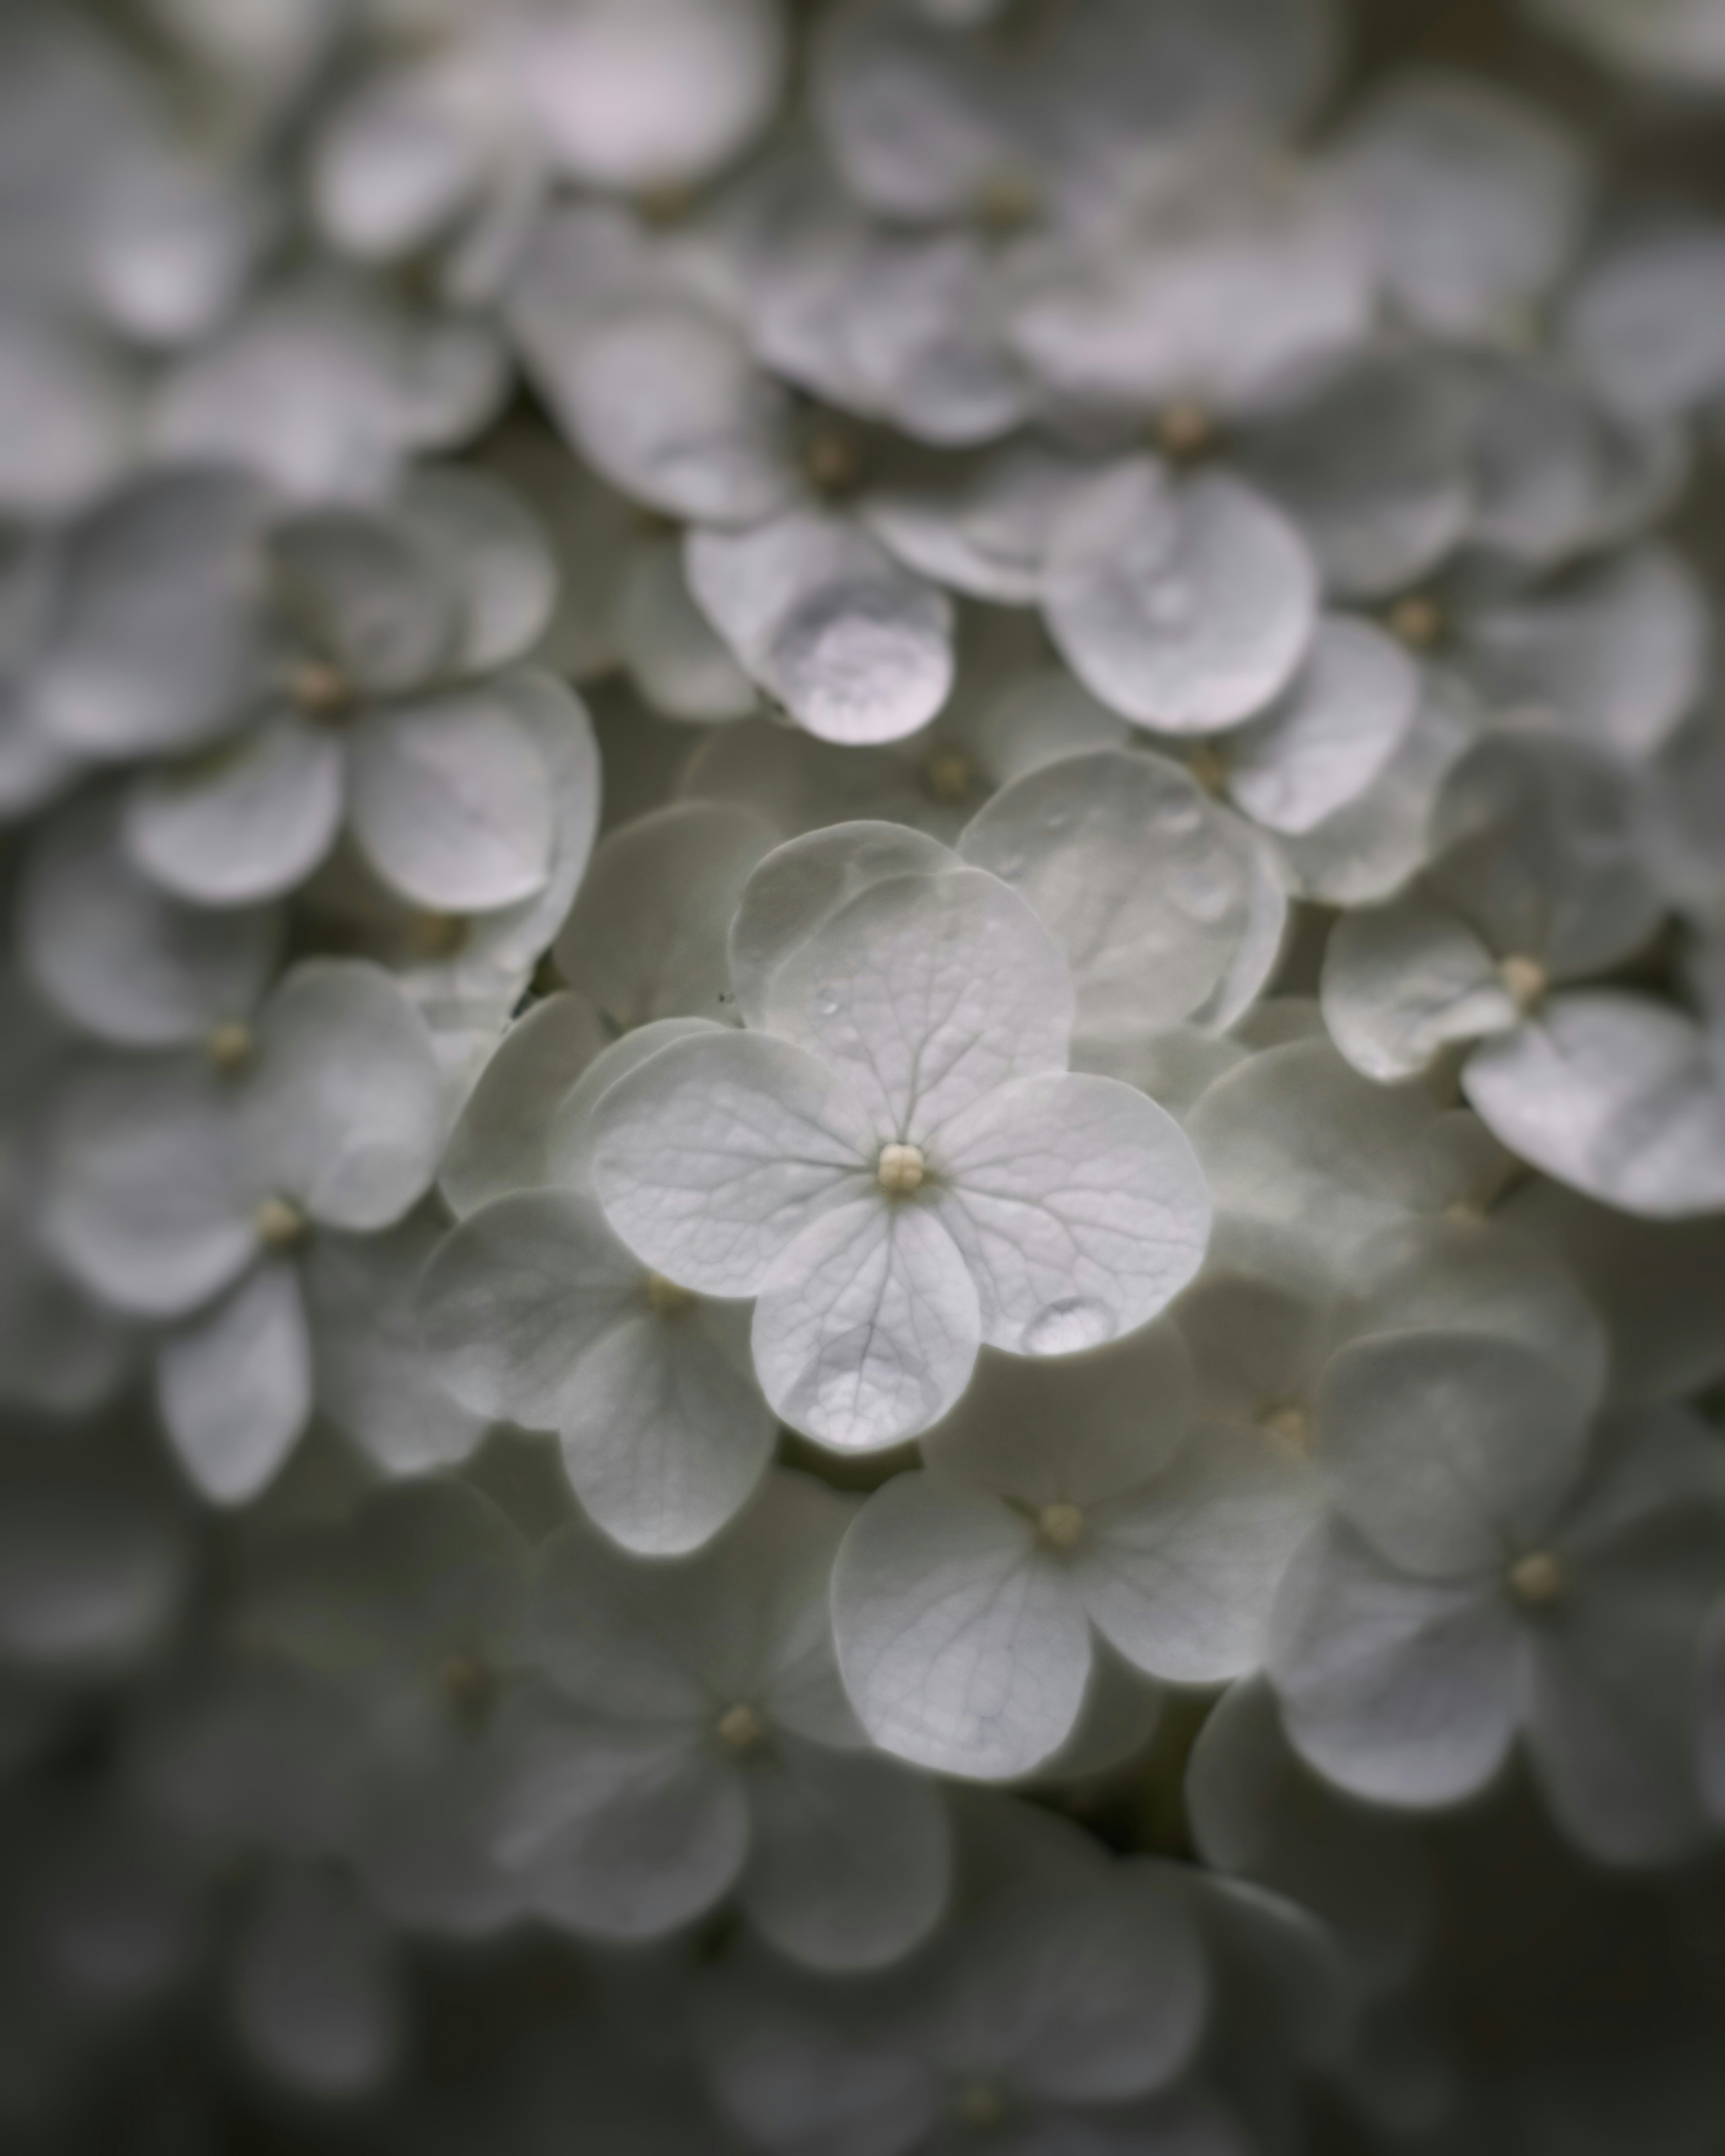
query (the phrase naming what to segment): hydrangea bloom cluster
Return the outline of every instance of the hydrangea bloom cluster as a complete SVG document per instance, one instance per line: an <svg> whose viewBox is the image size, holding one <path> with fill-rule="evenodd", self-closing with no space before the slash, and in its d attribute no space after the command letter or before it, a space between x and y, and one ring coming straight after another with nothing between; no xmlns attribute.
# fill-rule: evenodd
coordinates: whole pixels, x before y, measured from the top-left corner
<svg viewBox="0 0 1725 2156"><path fill-rule="evenodd" d="M1704 2156L1725 2134L1725 213L1722 0L1487 0L1425 12L1330 0L12 0L0 33L0 2143L28 2156L227 2148L735 2156Z"/></svg>

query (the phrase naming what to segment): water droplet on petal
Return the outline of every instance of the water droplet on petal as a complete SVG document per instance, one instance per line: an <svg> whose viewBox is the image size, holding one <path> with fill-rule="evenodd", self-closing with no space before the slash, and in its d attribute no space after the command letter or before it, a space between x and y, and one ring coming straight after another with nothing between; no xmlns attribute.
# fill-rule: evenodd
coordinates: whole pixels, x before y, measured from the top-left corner
<svg viewBox="0 0 1725 2156"><path fill-rule="evenodd" d="M1096 1301L1082 1296L1062 1299L1045 1306L1026 1327L1022 1338L1022 1351L1034 1355L1052 1355L1072 1353L1100 1344L1111 1337L1117 1327L1113 1313Z"/></svg>

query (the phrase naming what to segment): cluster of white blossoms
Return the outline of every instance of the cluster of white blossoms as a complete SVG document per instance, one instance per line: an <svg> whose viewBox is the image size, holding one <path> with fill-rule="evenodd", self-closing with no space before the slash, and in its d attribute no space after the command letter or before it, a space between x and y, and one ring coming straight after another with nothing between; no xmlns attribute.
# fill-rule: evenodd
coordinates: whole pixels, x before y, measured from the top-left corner
<svg viewBox="0 0 1725 2156"><path fill-rule="evenodd" d="M1708 2156L1725 2132L1725 0L9 0L0 36L0 2142L22 2156L308 2149L458 2156Z"/></svg>

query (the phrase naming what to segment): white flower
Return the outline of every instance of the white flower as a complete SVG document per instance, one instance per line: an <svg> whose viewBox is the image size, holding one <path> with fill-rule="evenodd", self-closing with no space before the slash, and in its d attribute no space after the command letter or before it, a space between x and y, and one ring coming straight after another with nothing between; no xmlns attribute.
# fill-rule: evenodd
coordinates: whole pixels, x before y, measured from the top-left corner
<svg viewBox="0 0 1725 2156"><path fill-rule="evenodd" d="M367 502L384 497L413 454L449 448L467 439L495 411L506 388L502 341L486 320L409 307L378 285L321 263L262 290L212 339L177 361L156 386L146 421L146 442L158 455L187 464L235 463L270 480L290 496L310 501Z"/></svg>
<svg viewBox="0 0 1725 2156"><path fill-rule="evenodd" d="M439 1087L429 1041L410 1006L379 970L358 962L309 962L289 974L249 1025L229 1022L213 1033L209 1059L97 1069L69 1088L52 1131L44 1232L74 1276L116 1308L162 1321L190 1318L162 1344L157 1367L159 1399L172 1438L202 1490L218 1502L246 1502L273 1476L309 1417L315 1389L306 1298L328 1301L338 1327L352 1327L352 1276L313 1286L325 1265L343 1266L339 1239L392 1227L429 1185L444 1130ZM330 1373L336 1397L351 1408L377 1389L385 1418L401 1404L385 1371L400 1372L385 1291L376 1303L357 1371L350 1333ZM473 1423L456 1416L455 1450L472 1441ZM293 1253L309 1234L305 1292ZM327 1258L314 1230L336 1231ZM424 1394L420 1411L437 1414L436 1395Z"/></svg>
<svg viewBox="0 0 1725 2156"><path fill-rule="evenodd" d="M345 817L368 864L408 902L454 913L492 911L535 896L549 877L556 831L548 772L527 716L540 677L503 670L540 635L554 599L552 567L532 518L501 485L470 472L416 473L387 510L326 511L285 521L271 533L270 554L290 655L263 685L269 699L252 730L186 768L151 773L132 789L125 835L134 860L167 891L208 906L272 897L305 880L328 853Z"/></svg>
<svg viewBox="0 0 1725 2156"><path fill-rule="evenodd" d="M1708 1448L1692 1424L1606 1425L1589 1448L1586 1423L1594 1389L1530 1348L1435 1332L1360 1342L1331 1365L1321 1407L1317 1458L1329 1477L1336 1514L1298 1553L1284 1579L1270 1666L1291 1738L1307 1758L1341 1785L1380 1801L1424 1806L1455 1801L1485 1786L1502 1764L1518 1730L1560 1825L1584 1847L1613 1861L1655 1861L1692 1841L1699 1820L1690 1759L1692 1661L1701 1616L1725 1584L1725 1518Z"/></svg>
<svg viewBox="0 0 1725 2156"><path fill-rule="evenodd" d="M827 1609L831 1557L851 1511L846 1502L798 1476L778 1476L727 1534L697 1557L648 1568L572 1527L545 1546L529 1621L528 1661L548 1678L561 1706L527 1699L498 1726L493 1849L520 1880L529 1906L582 1933L610 1938L649 1938L685 1923L732 1889L752 1923L783 1952L817 1969L875 1968L901 1958L934 1927L948 1893L947 1825L937 1790L868 1751L838 1686Z"/></svg>
<svg viewBox="0 0 1725 2156"><path fill-rule="evenodd" d="M766 1030L675 1044L614 1088L596 1110L593 1183L614 1229L655 1270L706 1294L757 1297L752 1334L757 1373L780 1417L838 1449L872 1450L928 1427L963 1391L981 1339L1024 1353L1065 1353L1133 1329L1158 1311L1197 1267L1208 1227L1208 1200L1189 1150L1164 1112L1122 1085L1065 1073L1072 990L1060 956L1020 900L978 870L879 880L784 953L765 991Z"/></svg>
<svg viewBox="0 0 1725 2156"><path fill-rule="evenodd" d="M870 1499L847 1536L834 1574L834 1622L841 1671L860 1718L883 1748L928 1768L991 1779L1021 1774L1055 1753L1075 1726L1092 1671L1092 1627L1135 1667L1188 1685L1219 1682L1256 1666L1281 1569L1311 1518L1307 1480L1266 1437L1196 1424L1190 1368L1177 1330L1165 1324L1088 1355L1027 1368L988 1355L960 1408L923 1441L927 1472L896 1477Z"/></svg>

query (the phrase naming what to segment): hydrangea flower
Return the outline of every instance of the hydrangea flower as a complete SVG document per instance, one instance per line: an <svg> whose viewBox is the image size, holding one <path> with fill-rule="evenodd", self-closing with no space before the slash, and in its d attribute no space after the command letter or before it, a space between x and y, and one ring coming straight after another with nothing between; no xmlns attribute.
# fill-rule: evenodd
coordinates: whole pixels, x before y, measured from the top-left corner
<svg viewBox="0 0 1725 2156"><path fill-rule="evenodd" d="M1281 1570L1310 1519L1307 1483L1276 1445L1222 1424L1198 1424L1189 1363L1177 1329L1164 1322L1117 1345L1024 1368L989 1353L961 1405L922 1441L925 1472L896 1477L870 1499L847 1535L834 1577L834 1628L846 1687L870 1735L886 1749L930 1768L988 1779L1019 1775L1056 1751L1075 1724L1092 1669L1092 1628L1137 1668L1183 1684L1214 1684L1257 1666Z"/></svg>
<svg viewBox="0 0 1725 2156"><path fill-rule="evenodd" d="M827 1609L832 1556L850 1514L847 1502L800 1476L779 1475L725 1537L697 1556L647 1568L576 1527L553 1537L542 1552L529 1615L525 1660L550 1681L551 1702L527 1696L498 1723L490 1830L495 1859L520 1881L527 1905L580 1933L624 1940L651 1938L688 1922L732 1889L753 1925L783 1952L814 1969L876 1968L907 1953L938 1921L948 1887L947 1829L937 1790L870 1751L838 1686Z"/></svg>
<svg viewBox="0 0 1725 2156"><path fill-rule="evenodd" d="M1435 1332L1359 1342L1330 1367L1320 1408L1317 1456L1328 1476L1335 1512L1296 1555L1284 1580L1269 1666L1292 1741L1321 1772L1360 1795L1394 1804L1439 1805L1472 1794L1497 1773L1519 1732L1557 1819L1584 1847L1615 1861L1659 1860L1692 1842L1699 1818L1691 1765L1692 1664L1701 1616L1719 1595L1725 1547L1709 1449L1680 1414L1657 1426L1609 1424L1588 1444L1594 1389L1532 1348Z"/></svg>
<svg viewBox="0 0 1725 2156"><path fill-rule="evenodd" d="M408 1003L379 970L359 962L308 962L290 972L249 1024L230 1021L212 1032L208 1057L94 1069L68 1088L54 1128L44 1221L48 1240L75 1278L121 1311L178 1324L158 1352L157 1394L170 1432L198 1487L218 1503L248 1500L272 1476L306 1422L318 1389L349 1419L399 1414L404 1342L392 1339L382 1296L362 1341L352 1336L354 1272L347 1269L346 1240L393 1227L429 1184L444 1131L440 1088L429 1039ZM307 1301L327 1307L341 1346L318 1373ZM426 1391L415 1404L471 1440L475 1426ZM408 1266L423 1260L423 1245L408 1245Z"/></svg>
<svg viewBox="0 0 1725 2156"><path fill-rule="evenodd" d="M963 1392L982 1340L1023 1353L1065 1353L1132 1329L1156 1313L1196 1268L1208 1229L1208 1200L1189 1149L1164 1112L1125 1086L1065 1072L1073 996L1064 962L1022 901L990 876L963 869L933 876L886 875L798 939L793 921L773 970L757 973L763 1029L675 1043L614 1088L595 1111L593 1183L613 1229L645 1263L682 1286L711 1295L757 1297L752 1334L757 1374L779 1416L838 1449L873 1450L928 1427Z"/></svg>

